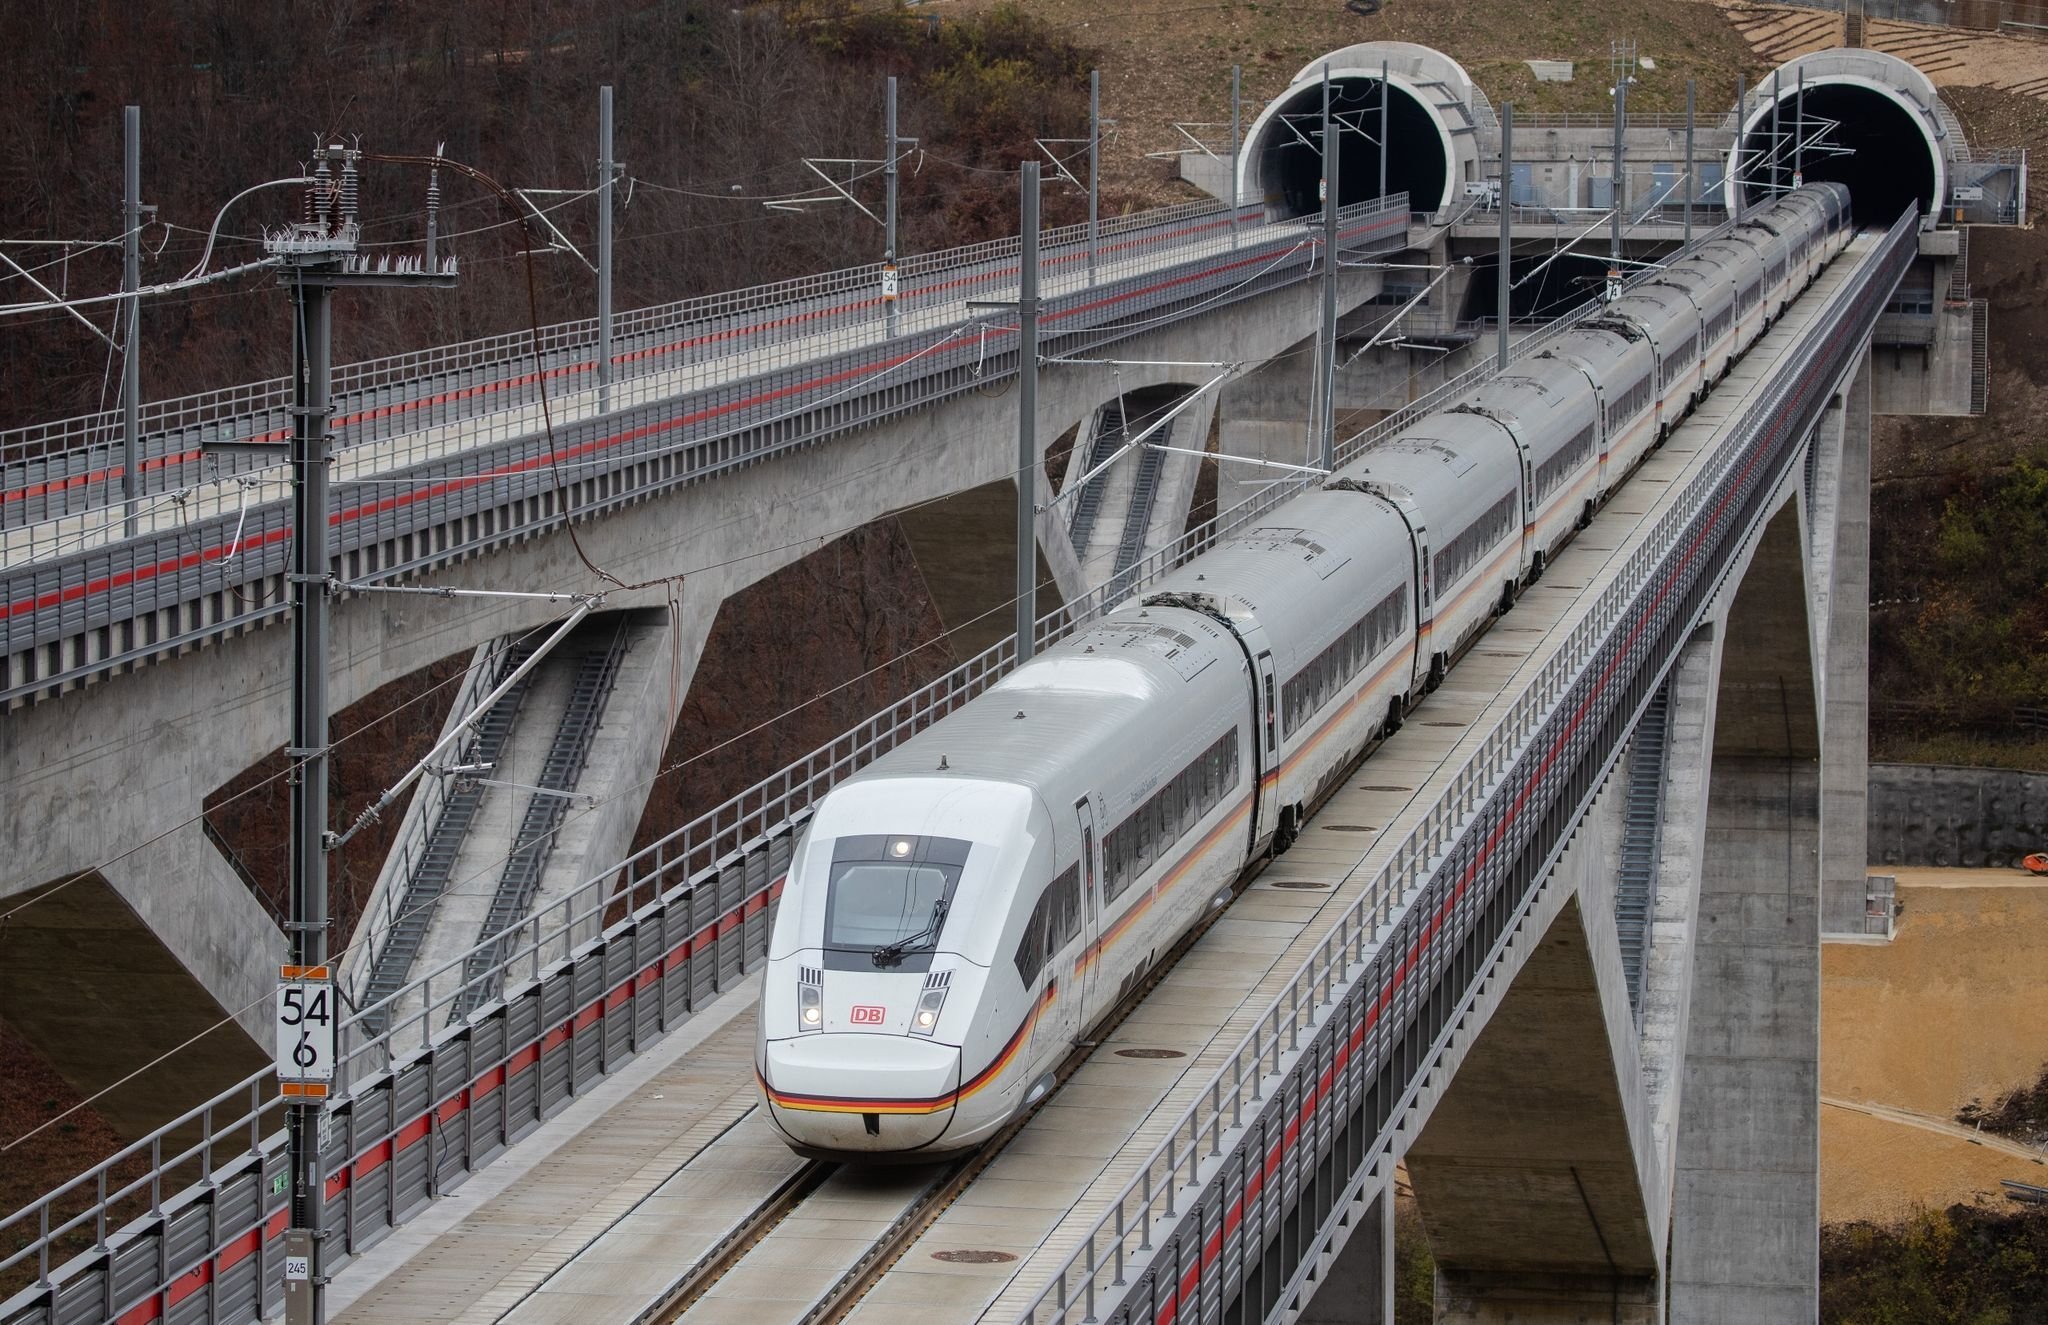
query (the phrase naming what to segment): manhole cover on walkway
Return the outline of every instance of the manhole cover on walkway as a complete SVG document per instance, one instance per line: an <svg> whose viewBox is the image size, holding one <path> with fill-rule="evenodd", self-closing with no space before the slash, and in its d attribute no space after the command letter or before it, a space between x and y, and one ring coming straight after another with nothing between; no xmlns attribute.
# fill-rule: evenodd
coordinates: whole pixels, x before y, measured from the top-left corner
<svg viewBox="0 0 2048 1325"><path fill-rule="evenodd" d="M1380 792L1401 793L1410 792L1414 789L1408 786L1386 785L1361 785L1358 790L1369 792Z"/></svg>
<svg viewBox="0 0 2048 1325"><path fill-rule="evenodd" d="M1115 1051L1118 1056L1134 1059L1178 1059L1186 1056L1184 1052L1165 1048L1144 1048L1140 1047Z"/></svg>
<svg viewBox="0 0 2048 1325"><path fill-rule="evenodd" d="M998 1250L980 1249L955 1249L938 1251L931 1254L932 1259L948 1263L985 1264L1014 1262L1018 1259L1016 1254Z"/></svg>
<svg viewBox="0 0 2048 1325"><path fill-rule="evenodd" d="M1379 831L1374 826L1350 824L1330 824L1321 826L1324 831L1347 832L1354 833L1373 832Z"/></svg>
<svg viewBox="0 0 2048 1325"><path fill-rule="evenodd" d="M1324 882L1305 880L1277 880L1272 883L1273 888L1300 890L1321 889L1328 888L1328 884Z"/></svg>
<svg viewBox="0 0 2048 1325"><path fill-rule="evenodd" d="M1426 727L1441 728L1460 728L1467 724L1459 721L1439 720L1435 721L1427 721L1419 724Z"/></svg>

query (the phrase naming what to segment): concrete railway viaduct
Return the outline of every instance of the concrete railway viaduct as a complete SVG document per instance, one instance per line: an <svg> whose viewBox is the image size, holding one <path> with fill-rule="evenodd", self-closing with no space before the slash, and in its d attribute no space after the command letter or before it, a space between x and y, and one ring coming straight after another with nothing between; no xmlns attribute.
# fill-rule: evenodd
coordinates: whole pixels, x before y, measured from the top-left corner
<svg viewBox="0 0 2048 1325"><path fill-rule="evenodd" d="M1626 129L1624 248L1647 262L1802 172L1850 182L1866 233L1606 510L1323 820L1159 986L1188 1065L1116 1086L1115 1152L1056 1167L1066 1185L962 1319L1172 1319L1380 1320L1387 1308L1393 1166L1405 1161L1439 1263L1443 1320L1563 1320L1770 1319L1811 1316L1815 1249L1819 934L1862 929L1870 416L1982 409L1981 310L1966 299L1967 226L2024 216L2025 159L1971 148L1925 77L1890 56L1843 50L1806 57L1693 135L1662 119ZM412 803L344 976L363 1003L333 1124L344 1297L368 1320L408 1268L380 1238L532 1131L598 1121L605 1091L738 1016L791 828L844 760L809 761L754 801L630 857L648 782L721 601L842 532L914 507L973 522L1013 504L1015 319L968 303L1016 296L1014 244L906 263L901 298L885 311L871 270L626 319L615 381L591 385L588 326L343 375L338 401L339 581L604 591L585 559L627 582L688 580L614 592L476 733L509 783L565 767L577 805L552 819L516 879L501 843L463 841L464 792L431 780ZM282 935L198 823L202 797L285 739L284 482L270 458L214 448L276 430L283 407L261 390L159 409L138 510L81 424L6 450L0 530L4 899L57 891L11 918L0 1010L85 1086L121 1075L92 1045L94 1016L149 1025L165 1041L226 1011L260 1032ZM1060 489L1036 466L1041 632L1057 635L1214 537L1188 525L1197 459L1141 447L1080 485L1140 432L1255 460L1303 463L1322 267L1331 259L1311 216L1319 164L1297 127L1322 88L1319 60L1254 123L1239 160L1190 157L1188 177L1241 199L1051 237L1038 436L1076 435ZM1524 122L1502 182L1499 117L1460 67L1437 52L1388 42L1328 56L1337 103L1361 131L1342 140L1337 409L1394 410L1352 446L1454 398L1489 372L1489 259L1502 220L1548 253L1612 206L1611 125ZM207 1145L204 1180L66 1263L43 1226L83 1189L9 1222L0 1254L36 1274L0 1319L245 1319L276 1303L274 1105L252 1079L173 1131ZM510 639L562 618L561 602L343 592L334 611L337 704L450 655L470 655L464 697L481 698L524 657ZM987 653L855 734L848 747L870 753L989 683L1013 656L986 626ZM514 1320L566 1307L582 1251L485 1291ZM998 602L1015 567L919 552L941 603ZM1223 465L1218 529L1252 520L1307 479ZM1519 787L1555 810L1507 856L1493 852ZM871 1288L866 1309L915 1300L915 1247ZM82 959L96 945L155 953L145 982ZM477 876L498 890L421 909L419 888ZM663 1123L683 1136L719 1115L703 1100ZM1509 330L1522 354L1546 334L1531 308ZM637 1287L587 1310L638 1319ZM1384 96L1390 148L1362 131ZM1038 1153L1074 1157L1049 1122ZM1224 966L1223 995L1187 993ZM1879 143L1907 168L1870 168Z"/></svg>

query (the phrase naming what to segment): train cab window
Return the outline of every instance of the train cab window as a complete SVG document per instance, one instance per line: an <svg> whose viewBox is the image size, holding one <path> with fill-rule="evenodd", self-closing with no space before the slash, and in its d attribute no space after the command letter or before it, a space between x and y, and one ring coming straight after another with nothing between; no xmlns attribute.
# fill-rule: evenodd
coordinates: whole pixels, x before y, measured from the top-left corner
<svg viewBox="0 0 2048 1325"><path fill-rule="evenodd" d="M857 954L862 961L887 948L899 949L901 955L935 948L970 846L961 839L918 836L851 835L836 840L826 896L824 946L828 953Z"/></svg>
<svg viewBox="0 0 2048 1325"><path fill-rule="evenodd" d="M1027 989L1033 987L1045 963L1080 933L1082 913L1078 863L1070 866L1058 876L1039 898L1027 923L1014 958L1021 981Z"/></svg>

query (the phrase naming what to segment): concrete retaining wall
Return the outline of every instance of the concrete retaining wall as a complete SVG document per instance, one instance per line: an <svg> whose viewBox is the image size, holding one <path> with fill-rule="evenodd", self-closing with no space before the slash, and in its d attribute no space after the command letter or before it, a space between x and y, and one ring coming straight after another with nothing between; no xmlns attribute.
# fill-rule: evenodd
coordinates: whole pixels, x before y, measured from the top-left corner
<svg viewBox="0 0 2048 1325"><path fill-rule="evenodd" d="M1869 861L1872 865L2012 866L2028 852L2048 850L2048 773L1935 765L1875 764L1870 765Z"/></svg>

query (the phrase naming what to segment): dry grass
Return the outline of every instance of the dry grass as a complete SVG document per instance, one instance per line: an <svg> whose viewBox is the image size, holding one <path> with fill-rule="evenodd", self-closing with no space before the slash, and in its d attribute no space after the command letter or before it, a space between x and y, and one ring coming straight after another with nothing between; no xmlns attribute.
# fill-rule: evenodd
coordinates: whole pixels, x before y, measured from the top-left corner
<svg viewBox="0 0 2048 1325"><path fill-rule="evenodd" d="M1146 160L1144 154L1187 146L1173 128L1174 122L1228 123L1230 67L1242 66L1245 123L1314 58L1352 43L1383 40L1414 41L1452 53L1490 96L1526 110L1604 112L1610 41L1631 37L1658 67L1642 73L1630 103L1640 111L1683 111L1686 79L1697 79L1702 109L1732 104L1737 74L1757 77L1765 68L1715 5L1687 0L1623 0L1598 6L1571 0L1393 0L1374 18L1358 18L1335 0L1205 3L1182 0L1031 0L1029 12L1095 50L1102 75L1104 116L1117 120L1115 144L1104 160L1104 186L1151 199L1178 196L1168 162ZM1523 61L1532 58L1573 60L1579 77L1571 84L1538 84ZM1008 0L940 0L919 8L943 15L990 9Z"/></svg>

